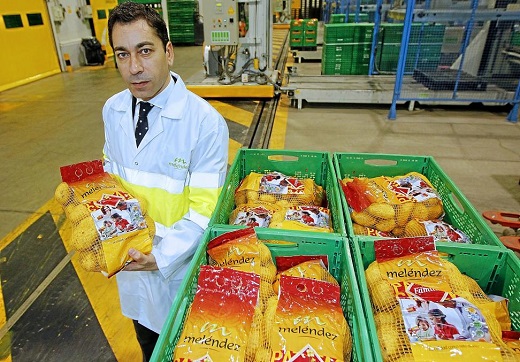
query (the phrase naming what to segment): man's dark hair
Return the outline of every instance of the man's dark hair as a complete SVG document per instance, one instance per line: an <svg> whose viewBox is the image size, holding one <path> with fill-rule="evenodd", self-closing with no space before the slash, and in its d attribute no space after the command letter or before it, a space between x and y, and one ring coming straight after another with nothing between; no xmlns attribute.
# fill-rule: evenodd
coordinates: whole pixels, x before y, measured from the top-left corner
<svg viewBox="0 0 520 362"><path fill-rule="evenodd" d="M129 1L130 2L125 2L118 5L113 9L108 21L109 44L113 47L112 34L113 28L116 23L128 24L141 19L144 19L150 27L154 29L157 35L162 41L165 50L166 50L166 46L169 40L166 24L158 12L152 8L143 4L133 2Z"/></svg>

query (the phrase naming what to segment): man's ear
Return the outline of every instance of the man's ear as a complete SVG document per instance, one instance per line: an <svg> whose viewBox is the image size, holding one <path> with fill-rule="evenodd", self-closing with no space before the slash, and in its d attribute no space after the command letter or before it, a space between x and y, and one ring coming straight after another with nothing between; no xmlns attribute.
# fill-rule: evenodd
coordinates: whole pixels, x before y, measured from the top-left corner
<svg viewBox="0 0 520 362"><path fill-rule="evenodd" d="M174 57L173 44L169 41L166 46L166 54L168 61L169 66L172 66L174 62Z"/></svg>

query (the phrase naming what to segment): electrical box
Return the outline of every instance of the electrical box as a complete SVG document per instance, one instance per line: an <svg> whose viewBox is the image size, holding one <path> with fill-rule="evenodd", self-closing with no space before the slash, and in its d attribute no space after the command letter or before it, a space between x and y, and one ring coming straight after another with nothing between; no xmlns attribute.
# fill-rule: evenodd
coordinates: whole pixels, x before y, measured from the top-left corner
<svg viewBox="0 0 520 362"><path fill-rule="evenodd" d="M202 6L202 14L204 14L204 33L205 43L208 45L237 45L239 38L239 23L237 7L237 0L205 0L200 2Z"/></svg>
<svg viewBox="0 0 520 362"><path fill-rule="evenodd" d="M65 17L64 15L64 11L63 7L53 4L50 5L52 13L52 17L55 22L60 22L64 21Z"/></svg>
<svg viewBox="0 0 520 362"><path fill-rule="evenodd" d="M89 19L93 18L92 9L93 8L89 5L84 5L82 6L81 7L81 15L83 19Z"/></svg>

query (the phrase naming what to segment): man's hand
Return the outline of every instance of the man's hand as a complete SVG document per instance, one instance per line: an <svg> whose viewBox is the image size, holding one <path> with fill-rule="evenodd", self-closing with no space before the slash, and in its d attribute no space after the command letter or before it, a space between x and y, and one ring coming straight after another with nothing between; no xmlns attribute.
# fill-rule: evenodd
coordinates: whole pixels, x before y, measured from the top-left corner
<svg viewBox="0 0 520 362"><path fill-rule="evenodd" d="M134 260L126 265L123 270L128 271L149 271L158 270L155 258L153 254L144 254L132 248L128 251L128 255Z"/></svg>

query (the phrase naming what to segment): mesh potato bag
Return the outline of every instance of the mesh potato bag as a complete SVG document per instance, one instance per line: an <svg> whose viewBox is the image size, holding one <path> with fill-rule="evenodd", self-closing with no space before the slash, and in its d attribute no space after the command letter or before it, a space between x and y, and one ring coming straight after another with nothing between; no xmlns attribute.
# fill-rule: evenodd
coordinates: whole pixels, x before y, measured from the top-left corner
<svg viewBox="0 0 520 362"><path fill-rule="evenodd" d="M403 176L391 177L382 176L373 178L356 178L352 179L346 178L341 181L341 185L351 211L350 215L354 223L373 229L389 233L395 236L403 236L405 228L409 222L415 219L421 221L438 219L443 217L444 213L441 200L433 186L425 176L416 172L411 172Z"/></svg>
<svg viewBox="0 0 520 362"><path fill-rule="evenodd" d="M441 242L471 243L470 239L464 232L441 220L430 220L422 221L415 219L411 219L406 225L402 237L427 236L433 236L435 242Z"/></svg>
<svg viewBox="0 0 520 362"><path fill-rule="evenodd" d="M309 260L304 260L284 269L283 266L286 259L285 257L277 257L276 259L278 272L273 286L274 291L278 296L280 279L283 275L318 280L328 282L338 286L339 284L336 279L329 272L322 258L318 257ZM291 260L299 257L289 257L289 260ZM298 259L304 259L302 256Z"/></svg>
<svg viewBox="0 0 520 362"><path fill-rule="evenodd" d="M243 225L251 227L269 227L272 219L276 212L277 213L282 212L283 208L275 204L271 204L266 202L257 202L253 203L243 204L236 207L231 213L229 219L229 225Z"/></svg>
<svg viewBox="0 0 520 362"><path fill-rule="evenodd" d="M317 280L282 275L280 279L280 291L278 300L272 299L266 310L266 322L273 351L270 362L298 361L350 361L352 346L352 339L350 330L343 313L340 303L340 289L338 285Z"/></svg>
<svg viewBox="0 0 520 362"><path fill-rule="evenodd" d="M259 241L253 228L248 228L225 233L213 239L208 243L207 250L209 264L216 266L230 268L259 275L260 279L259 286L259 300L257 308L254 311L253 322L247 346L246 357L246 361L254 361L258 362L267 361L271 351L267 338L267 333L265 328L264 313L268 300L275 296L273 289L273 285L276 275L276 268L273 262L270 250L266 245Z"/></svg>
<svg viewBox="0 0 520 362"><path fill-rule="evenodd" d="M454 264L439 257L432 236L421 238L407 238L375 241L376 261L370 264L365 273L372 304L378 337L384 361L515 361L515 355L502 339L500 323L497 319L492 302L469 277L463 275Z"/></svg>
<svg viewBox="0 0 520 362"><path fill-rule="evenodd" d="M121 270L131 259L128 255L129 248L133 248L146 254L151 252L153 239L155 235L155 222L147 215L144 205L127 191L109 174L104 172L101 160L97 160L61 167L62 182L55 189L55 199L63 208L66 216L72 227L71 245L78 256L78 261L84 270L94 272L100 272L109 277Z"/></svg>
<svg viewBox="0 0 520 362"><path fill-rule="evenodd" d="M241 182L235 191L235 204L238 205L257 202L266 202L278 204L282 206L311 205L319 206L322 205L324 194L323 188L315 183L313 179L299 179L295 177L287 176L278 172L274 172L266 174L262 174L251 172Z"/></svg>
<svg viewBox="0 0 520 362"><path fill-rule="evenodd" d="M288 208L284 208L273 215L269 227L272 228L292 230L297 230L321 232L332 232L333 230L330 218L330 210L326 208L317 206L305 206L301 205L299 206L293 206Z"/></svg>
<svg viewBox="0 0 520 362"><path fill-rule="evenodd" d="M174 361L234 361L238 362L254 361L247 357L247 345L253 324L253 313L258 304L259 282L259 276L255 274L226 268L222 268L203 265L200 270L196 292L184 324L183 330L174 351Z"/></svg>

